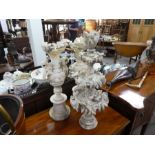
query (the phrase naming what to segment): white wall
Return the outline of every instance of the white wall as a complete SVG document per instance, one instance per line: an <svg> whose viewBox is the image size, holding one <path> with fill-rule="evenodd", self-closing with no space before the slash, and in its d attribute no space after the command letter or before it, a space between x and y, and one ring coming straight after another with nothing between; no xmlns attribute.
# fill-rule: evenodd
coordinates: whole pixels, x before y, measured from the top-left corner
<svg viewBox="0 0 155 155"><path fill-rule="evenodd" d="M40 66L42 61L45 61L46 59L46 55L44 51L43 51L41 46L42 42L44 42L43 34L42 23L41 19L27 19L27 26L29 39L31 47L34 63L35 66Z"/></svg>
<svg viewBox="0 0 155 155"><path fill-rule="evenodd" d="M1 24L3 32L8 32L7 23L6 25L6 20L4 19L0 19Z"/></svg>

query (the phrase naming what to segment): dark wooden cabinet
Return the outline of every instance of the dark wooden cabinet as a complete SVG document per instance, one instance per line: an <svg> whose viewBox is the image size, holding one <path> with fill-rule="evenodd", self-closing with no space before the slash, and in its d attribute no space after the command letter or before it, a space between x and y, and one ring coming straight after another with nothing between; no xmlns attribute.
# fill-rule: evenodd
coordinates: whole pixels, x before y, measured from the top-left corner
<svg viewBox="0 0 155 155"><path fill-rule="evenodd" d="M142 86L143 87L139 89L135 89L128 87L125 83L128 81L121 81L117 83L109 90L104 86L103 87L104 92L106 89L109 93L109 97L110 101L109 106L110 106L117 111L130 120L130 123L128 127L127 133L134 134L134 131L139 128L141 128L141 134L145 134L145 130L152 116L155 106L155 101L154 103L155 97L155 84L154 86L155 78L155 74L154 76L155 68L155 64L151 64L153 65L149 68L149 74L145 80ZM113 73L109 73L106 77L107 81L109 81L113 78L114 74L114 71ZM142 104L145 106L142 108L136 108L132 106L132 103L137 104ZM139 79L138 78L135 82L137 81L137 83L141 80Z"/></svg>
<svg viewBox="0 0 155 155"><path fill-rule="evenodd" d="M48 108L52 107L52 103L50 102L50 98L53 94L53 87L48 84L41 86L36 93L27 95L22 97L21 97L23 101L24 105L24 109L26 116L27 117L31 115L39 112ZM68 99L69 99L72 94L72 88L75 84L75 81L73 79L69 79L68 77L62 87L63 94L64 93L66 94Z"/></svg>

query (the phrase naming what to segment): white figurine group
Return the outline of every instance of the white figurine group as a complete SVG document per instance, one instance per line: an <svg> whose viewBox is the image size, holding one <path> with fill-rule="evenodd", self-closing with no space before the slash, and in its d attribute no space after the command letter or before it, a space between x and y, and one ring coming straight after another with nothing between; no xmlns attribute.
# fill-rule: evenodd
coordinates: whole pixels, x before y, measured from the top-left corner
<svg viewBox="0 0 155 155"><path fill-rule="evenodd" d="M42 43L42 47L45 52L49 52L53 50L57 50L58 49L63 48L71 44L72 41L71 41L67 39L62 39L62 40L55 43L51 43L45 42Z"/></svg>
<svg viewBox="0 0 155 155"><path fill-rule="evenodd" d="M70 43L70 46L74 48L78 47L77 48L85 50L90 49L94 49L96 46L100 36L98 32L94 31L90 31L92 32L87 33L89 32L83 32L83 35L81 37L77 37L73 43Z"/></svg>
<svg viewBox="0 0 155 155"><path fill-rule="evenodd" d="M96 117L92 116L96 114L96 110L101 110L108 105L108 101L109 102L107 93L103 92L101 91L103 90L98 90L105 82L105 77L100 73L98 69L93 69L93 64L96 62L102 62L103 60L103 55L95 50L95 48L99 39L99 33L95 31L89 33L84 31L83 36L76 38L74 42L72 42L66 39L64 39L56 43L43 43L42 46L44 51L48 54L53 51L57 51L59 52L68 45L70 45L71 48L76 49L74 48L80 49L80 57L81 61L78 61L71 65L70 64L69 73L69 77L74 78L77 85L73 87L73 95L72 95L70 100L73 107L74 108L78 111L82 112L83 114L80 119L80 124L83 128L88 129L92 129L96 127L97 126L97 122ZM55 77L55 73L53 72L52 77L53 75L54 79L51 78L51 82L58 78ZM69 116L66 116L60 117L64 119ZM97 65L96 68L100 67L101 66ZM69 111L68 110L67 115L69 115ZM64 84L59 81L57 82L60 82L62 86L62 84ZM88 50L85 53L84 50ZM51 116L52 114L54 112L51 112ZM60 92L59 97L61 94ZM55 103L54 106L56 107ZM55 61L55 59L52 60Z"/></svg>

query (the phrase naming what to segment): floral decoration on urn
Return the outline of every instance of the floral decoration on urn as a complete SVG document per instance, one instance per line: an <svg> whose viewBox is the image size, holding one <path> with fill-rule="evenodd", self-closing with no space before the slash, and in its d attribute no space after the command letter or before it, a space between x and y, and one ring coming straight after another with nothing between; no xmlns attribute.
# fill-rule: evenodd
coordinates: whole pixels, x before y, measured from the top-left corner
<svg viewBox="0 0 155 155"><path fill-rule="evenodd" d="M72 49L74 49L77 60L78 62L79 56L81 51L89 51L94 50L97 44L100 37L99 33L96 31L92 31L88 33L89 32L84 31L82 35L82 36L76 38L74 42L70 42L69 44Z"/></svg>
<svg viewBox="0 0 155 155"><path fill-rule="evenodd" d="M82 115L79 121L80 126L83 128L88 130L93 129L97 126L98 122L94 115L95 115L97 110L100 111L104 109L108 104L109 103L108 94L99 89L106 81L105 76L97 70L96 71L93 67L94 63L96 63L103 62L103 58L102 54L94 50L91 53L87 51L88 52L82 52L80 53L80 57L81 61L79 61L71 65L69 69L69 76L75 79L76 84L77 85L72 88L73 94L70 99L71 104L73 108L77 111L82 113Z"/></svg>

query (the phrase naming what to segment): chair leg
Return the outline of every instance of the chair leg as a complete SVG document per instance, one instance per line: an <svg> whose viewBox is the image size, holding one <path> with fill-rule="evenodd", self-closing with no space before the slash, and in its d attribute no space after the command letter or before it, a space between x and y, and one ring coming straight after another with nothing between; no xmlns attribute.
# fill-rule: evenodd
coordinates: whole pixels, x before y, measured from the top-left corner
<svg viewBox="0 0 155 155"><path fill-rule="evenodd" d="M118 54L117 53L116 51L114 59L114 64L116 64Z"/></svg>

